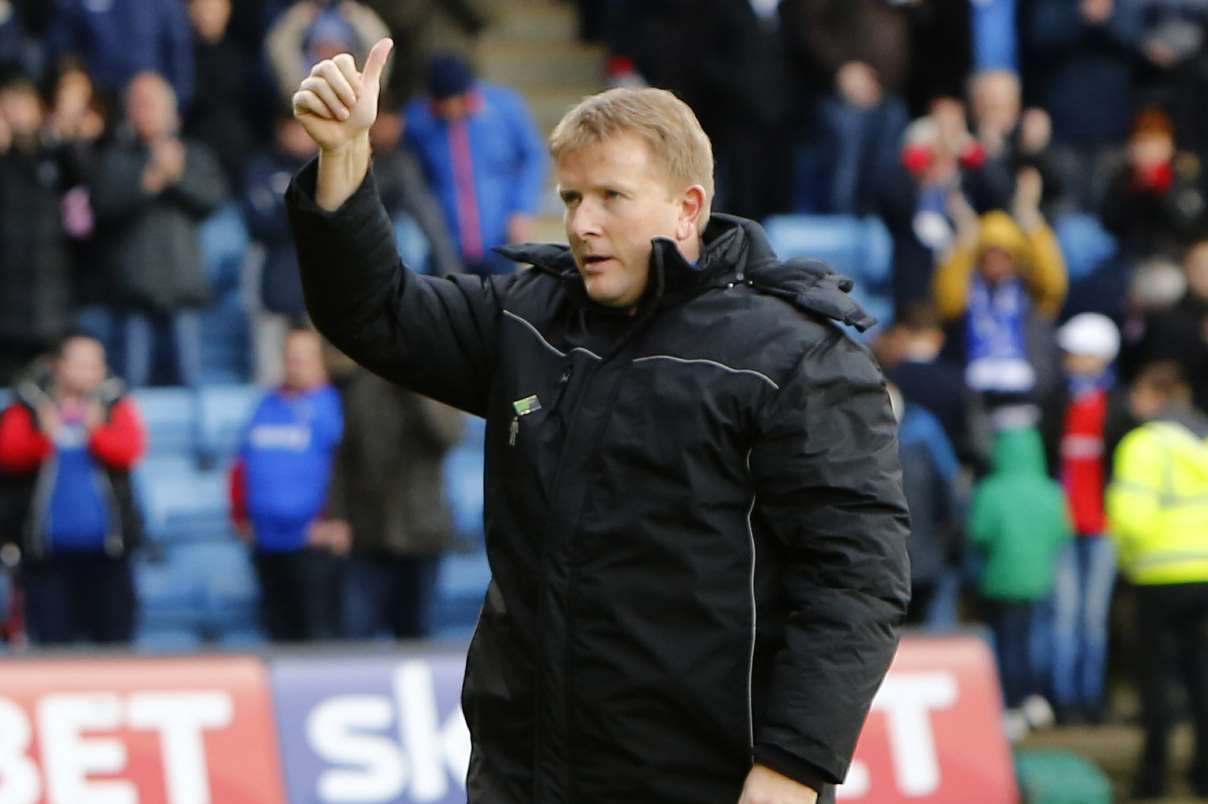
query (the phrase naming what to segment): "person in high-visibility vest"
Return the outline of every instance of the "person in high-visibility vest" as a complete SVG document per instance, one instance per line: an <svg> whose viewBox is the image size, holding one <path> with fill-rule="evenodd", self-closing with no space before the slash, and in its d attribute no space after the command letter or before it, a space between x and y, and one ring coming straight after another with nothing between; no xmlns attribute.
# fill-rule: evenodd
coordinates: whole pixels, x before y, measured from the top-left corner
<svg viewBox="0 0 1208 804"><path fill-rule="evenodd" d="M1169 693L1169 678L1177 674L1188 690L1196 736L1196 752L1189 778L1197 796L1208 796L1208 440L1208 417L1192 407L1190 386L1174 362L1153 363L1139 373L1129 394L1133 413L1145 423L1124 437L1114 455L1114 476L1107 495L1108 524L1118 552L1120 571L1136 587L1139 678L1145 742L1134 790L1135 798L1155 798L1164 796L1168 781L1168 737L1176 717Z"/></svg>

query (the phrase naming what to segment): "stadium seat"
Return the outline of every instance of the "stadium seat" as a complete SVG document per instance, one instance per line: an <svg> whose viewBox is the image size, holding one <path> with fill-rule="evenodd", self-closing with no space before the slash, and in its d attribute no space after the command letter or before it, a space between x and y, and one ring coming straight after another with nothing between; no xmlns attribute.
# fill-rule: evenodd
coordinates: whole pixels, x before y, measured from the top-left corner
<svg viewBox="0 0 1208 804"><path fill-rule="evenodd" d="M249 319L239 288L233 288L224 292L209 306L202 311L201 322L202 329L201 382L202 386L245 383L250 379L250 366L251 344Z"/></svg>
<svg viewBox="0 0 1208 804"><path fill-rule="evenodd" d="M434 636L445 638L462 638L468 636L475 626L491 576L484 549L479 549L469 553L451 553L442 558L430 625Z"/></svg>
<svg viewBox="0 0 1208 804"><path fill-rule="evenodd" d="M250 247L250 236L237 203L230 203L221 207L202 222L199 235L203 262L207 277L214 291L220 294L232 288L237 288L241 282L242 266Z"/></svg>
<svg viewBox="0 0 1208 804"><path fill-rule="evenodd" d="M467 417L465 437L445 456L444 473L446 492L452 511L455 531L461 540L481 545L483 537L483 490L485 421L478 417Z"/></svg>
<svg viewBox="0 0 1208 804"><path fill-rule="evenodd" d="M836 271L853 279L856 286L850 295L883 325L892 319L892 304L888 285L891 277L893 248L891 236L880 219L873 216L862 218L853 217L793 214L774 216L763 223L774 249L782 259L811 258L823 260Z"/></svg>
<svg viewBox="0 0 1208 804"><path fill-rule="evenodd" d="M778 215L765 220L764 226L773 247L781 258L816 258L830 264L835 270L852 278L869 294L879 291L889 279L892 265L892 240L881 219L871 216L860 218L845 216L799 215Z"/></svg>
<svg viewBox="0 0 1208 804"><path fill-rule="evenodd" d="M182 546L176 546L165 551L161 559L153 561L141 555L134 563L135 584L140 604L140 622L139 633L188 630L195 632L200 636L204 613L205 591L202 579L193 560L193 554Z"/></svg>
<svg viewBox="0 0 1208 804"><path fill-rule="evenodd" d="M6 570L0 568L0 623L4 622L7 618L9 614L9 609L11 589L11 582L9 574Z"/></svg>
<svg viewBox="0 0 1208 804"><path fill-rule="evenodd" d="M204 387L199 391L200 447L202 455L211 461L224 462L237 453L247 424L257 404L264 395L264 389L254 385L224 385Z"/></svg>
<svg viewBox="0 0 1208 804"><path fill-rule="evenodd" d="M142 505L149 537L163 544L223 540L230 538L232 534L229 511L228 475L226 469L199 470L186 459L165 457L147 461L135 470L136 491Z"/></svg>
<svg viewBox="0 0 1208 804"><path fill-rule="evenodd" d="M258 585L247 546L234 538L197 546L195 557L205 569L205 598L204 621L209 633L216 635L252 630L256 628L258 613Z"/></svg>
<svg viewBox="0 0 1208 804"><path fill-rule="evenodd" d="M139 409L148 431L148 456L169 455L196 455L198 433L196 399L193 390L181 387L153 387L136 389L132 395Z"/></svg>
<svg viewBox="0 0 1208 804"><path fill-rule="evenodd" d="M1115 239L1103 226L1096 216L1084 213L1068 213L1058 218L1053 225L1065 262L1070 281L1075 282L1088 276L1098 267L1116 254L1117 246Z"/></svg>

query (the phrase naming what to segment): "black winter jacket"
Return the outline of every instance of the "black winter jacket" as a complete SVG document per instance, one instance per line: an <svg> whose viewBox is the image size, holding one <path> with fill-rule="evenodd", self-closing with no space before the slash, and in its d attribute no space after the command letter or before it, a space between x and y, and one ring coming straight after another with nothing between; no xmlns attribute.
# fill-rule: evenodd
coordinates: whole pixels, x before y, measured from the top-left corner
<svg viewBox="0 0 1208 804"><path fill-rule="evenodd" d="M468 781L469 801L483 804L734 803L754 759L813 786L842 780L873 696L891 660L908 597L907 512L901 488L895 425L880 373L866 351L826 319L866 325L871 322L842 291L846 283L817 263L779 263L757 224L715 214L698 271L689 267L671 241L655 240L649 292L633 315L591 303L565 246L513 248L507 255L536 267L507 277L420 277L402 268L371 176L337 213L324 213L313 202L315 164L294 179L288 197L308 307L317 326L336 346L382 376L486 419L485 525L492 579L468 657L462 704L473 742Z"/></svg>

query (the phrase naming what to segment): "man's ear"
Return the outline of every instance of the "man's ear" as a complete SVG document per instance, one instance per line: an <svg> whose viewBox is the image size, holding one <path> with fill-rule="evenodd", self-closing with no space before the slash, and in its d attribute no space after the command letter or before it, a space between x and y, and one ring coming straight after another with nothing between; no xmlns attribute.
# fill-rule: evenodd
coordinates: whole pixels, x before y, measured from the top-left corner
<svg viewBox="0 0 1208 804"><path fill-rule="evenodd" d="M695 184L688 187L681 192L679 198L679 216L676 229L676 240L681 242L689 240L697 236L699 231L698 223L705 210L706 193L702 185Z"/></svg>

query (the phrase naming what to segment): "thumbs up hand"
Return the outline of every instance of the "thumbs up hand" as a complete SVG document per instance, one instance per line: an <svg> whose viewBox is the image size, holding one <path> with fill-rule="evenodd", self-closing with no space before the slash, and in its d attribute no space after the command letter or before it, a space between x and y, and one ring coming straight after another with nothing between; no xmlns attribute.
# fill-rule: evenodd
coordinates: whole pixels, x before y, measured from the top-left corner
<svg viewBox="0 0 1208 804"><path fill-rule="evenodd" d="M393 41L387 38L377 42L369 53L362 72L357 71L353 57L346 53L317 63L292 98L293 113L322 151L336 152L366 133L376 119L381 78L387 58L393 46Z"/></svg>

